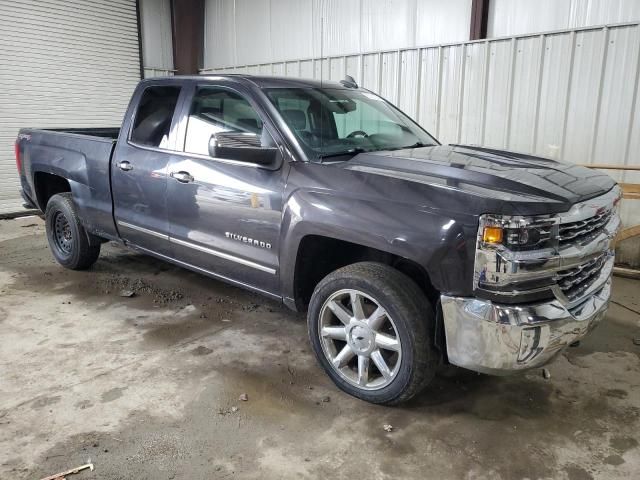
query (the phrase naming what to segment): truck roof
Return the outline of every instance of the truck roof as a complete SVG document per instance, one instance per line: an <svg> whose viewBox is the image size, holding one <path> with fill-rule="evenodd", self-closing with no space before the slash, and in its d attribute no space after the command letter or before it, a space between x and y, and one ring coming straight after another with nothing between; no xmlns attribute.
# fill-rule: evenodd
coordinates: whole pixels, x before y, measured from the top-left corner
<svg viewBox="0 0 640 480"><path fill-rule="evenodd" d="M339 82L334 81L288 77L241 74L208 74L204 75L180 75L164 77L158 77L146 79L141 82L145 82L172 81L179 79L205 81L209 80L213 81L222 78L235 81L246 84L250 83L260 88L330 88L345 89L349 88Z"/></svg>

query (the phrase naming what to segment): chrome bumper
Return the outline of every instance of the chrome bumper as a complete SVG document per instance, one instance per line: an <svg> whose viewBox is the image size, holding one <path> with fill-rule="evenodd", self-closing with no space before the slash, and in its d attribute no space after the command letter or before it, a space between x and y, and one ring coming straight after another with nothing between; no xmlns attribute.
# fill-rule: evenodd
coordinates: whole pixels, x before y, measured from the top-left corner
<svg viewBox="0 0 640 480"><path fill-rule="evenodd" d="M605 268L599 288L578 306L570 309L557 300L527 306L507 305L497 305L489 301L466 297L441 296L448 357L451 364L479 372L497 375L506 375L523 370L542 366L550 361L566 347L585 336L604 318L607 309L611 291L611 268Z"/></svg>

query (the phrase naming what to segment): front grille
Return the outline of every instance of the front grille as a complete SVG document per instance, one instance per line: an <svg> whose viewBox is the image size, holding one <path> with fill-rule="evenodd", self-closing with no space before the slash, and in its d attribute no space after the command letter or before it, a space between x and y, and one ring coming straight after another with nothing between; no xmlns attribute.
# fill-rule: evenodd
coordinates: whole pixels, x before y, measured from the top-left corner
<svg viewBox="0 0 640 480"><path fill-rule="evenodd" d="M587 219L568 223L559 224L559 233L558 237L560 245L564 245L568 243L578 242L597 234L602 231L611 218L614 210L603 210L603 211Z"/></svg>
<svg viewBox="0 0 640 480"><path fill-rule="evenodd" d="M562 270L557 272L556 276L558 285L569 302L574 302L582 297L582 296L593 284L597 280L607 258L607 253L600 256L571 269Z"/></svg>

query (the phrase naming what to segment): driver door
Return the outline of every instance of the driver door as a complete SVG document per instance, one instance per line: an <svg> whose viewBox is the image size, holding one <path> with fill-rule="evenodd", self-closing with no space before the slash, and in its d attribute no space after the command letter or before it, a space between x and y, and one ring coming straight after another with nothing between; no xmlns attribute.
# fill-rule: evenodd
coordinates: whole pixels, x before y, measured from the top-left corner
<svg viewBox="0 0 640 480"><path fill-rule="evenodd" d="M171 241L176 259L208 274L268 293L278 293L279 241L284 184L288 167L278 149L271 164L263 165L252 161L252 156L236 145L226 149L225 158L217 157L211 146L212 136L226 139L241 138L253 139L254 147L272 148L277 146L273 136L273 129L267 124L246 92L222 83L195 85L190 99L185 103L182 118L186 119L181 128L182 143L177 148L183 152L170 162L167 195Z"/></svg>

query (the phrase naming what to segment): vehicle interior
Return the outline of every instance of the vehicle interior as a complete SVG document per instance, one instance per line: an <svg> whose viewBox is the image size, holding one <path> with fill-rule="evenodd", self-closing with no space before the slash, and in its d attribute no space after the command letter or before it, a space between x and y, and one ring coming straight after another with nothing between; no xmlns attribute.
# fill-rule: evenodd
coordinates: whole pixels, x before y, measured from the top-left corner
<svg viewBox="0 0 640 480"><path fill-rule="evenodd" d="M405 147L437 144L434 139L401 112L379 97L366 91L356 90L304 88L269 89L268 96L305 149L314 157L354 152L393 149Z"/></svg>

